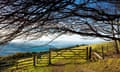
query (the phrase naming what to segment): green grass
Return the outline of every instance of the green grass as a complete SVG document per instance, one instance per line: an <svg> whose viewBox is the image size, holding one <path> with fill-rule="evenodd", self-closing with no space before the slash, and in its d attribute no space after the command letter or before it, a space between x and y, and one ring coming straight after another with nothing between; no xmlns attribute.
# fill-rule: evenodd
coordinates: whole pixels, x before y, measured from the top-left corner
<svg viewBox="0 0 120 72"><path fill-rule="evenodd" d="M43 59L38 59L38 60L40 63L36 65L38 66L34 67L31 65L29 67L27 63L29 63L33 64L32 60L31 62L32 57L30 58L23 59L16 61L19 62L18 66L25 65L27 64L27 67L23 67L22 69L16 70L16 72L119 72L120 70L120 59L118 58L107 58L107 59L95 62L88 62L84 59L77 59L73 58L69 59L65 59L61 57L60 59L60 57L57 59L52 59L52 63L56 65L50 65L52 66L47 65L48 63L48 54L46 54L48 53L44 54L40 57ZM88 47L92 47L93 51L94 50L102 51L99 49L104 46L106 46L104 47L110 46L109 49L113 50L113 47L111 42L107 43L109 42L104 42L106 43L93 44L86 46L81 46L72 48L75 49L79 49ZM68 52L64 52L63 55L65 55L65 56L69 54L71 56L75 56L71 53L73 52L66 51ZM56 52L52 52L52 56L56 56L57 55ZM104 52L105 52L106 54L107 50L106 48ZM11 67L9 68L15 68L15 66ZM65 50L59 50L61 51L57 51L60 52ZM84 52L80 53L82 54L86 53ZM26 61L28 62L23 62ZM75 52L77 52L76 50ZM6 72L8 72L7 70Z"/></svg>
<svg viewBox="0 0 120 72"><path fill-rule="evenodd" d="M41 67L28 67L28 70L24 70L23 72L25 71L28 72L32 72L30 71L35 72L119 72L120 70L120 59L107 59L107 60L95 62L91 62L80 64L73 64L75 63L69 64L58 66L47 66L43 67L45 66Z"/></svg>

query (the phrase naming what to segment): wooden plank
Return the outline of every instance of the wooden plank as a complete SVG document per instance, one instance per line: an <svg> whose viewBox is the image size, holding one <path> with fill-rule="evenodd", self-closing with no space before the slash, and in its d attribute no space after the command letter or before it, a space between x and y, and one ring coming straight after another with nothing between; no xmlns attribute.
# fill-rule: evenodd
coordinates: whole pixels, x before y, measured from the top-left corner
<svg viewBox="0 0 120 72"><path fill-rule="evenodd" d="M100 59L103 59L103 57L101 57L98 53L94 52L93 53L94 55Z"/></svg>

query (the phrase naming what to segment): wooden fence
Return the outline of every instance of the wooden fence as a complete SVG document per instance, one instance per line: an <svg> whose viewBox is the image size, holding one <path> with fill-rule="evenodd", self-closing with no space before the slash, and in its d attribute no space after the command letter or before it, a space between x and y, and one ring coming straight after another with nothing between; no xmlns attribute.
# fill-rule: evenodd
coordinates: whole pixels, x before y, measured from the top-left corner
<svg viewBox="0 0 120 72"><path fill-rule="evenodd" d="M66 61L71 59L74 60L80 60L78 61L82 60L91 61L91 59L97 58L96 57L100 59L104 59L106 57L104 56L113 55L111 54L115 53L113 46L114 47L112 44L107 45L109 44L106 45L97 47L96 49L92 49L91 47L87 48L89 47L77 49L72 48L62 49L60 49L50 48L48 52L32 53L32 54L31 58L28 58L14 61L13 59L14 64L10 62L9 62L6 64L5 65L3 61L3 64L0 64L0 72L15 72L16 70L20 72L24 70L25 72L25 70L28 71L28 68L26 67L31 67L29 66L34 67L39 66L43 64L46 65L51 65L56 63L54 62L61 60L63 61L64 58ZM9 67L13 66L14 67L10 68ZM4 69L8 69L4 71L3 71ZM5 68L8 67L10 69Z"/></svg>
<svg viewBox="0 0 120 72"><path fill-rule="evenodd" d="M81 59L89 61L91 57L91 51L92 51L92 48L90 47L89 49L88 47L82 49L55 49L55 48L50 48L46 58L45 57L41 57L41 55L38 54L37 57L33 57L36 58L37 60L33 60L38 62L34 62L34 66L37 63L37 64L40 64L40 60L44 59L45 60L45 59L48 61L46 63L48 63L48 65L50 65L53 64L54 60L60 60L61 59L69 60L69 59L78 59L81 60ZM35 56L36 56L36 55Z"/></svg>
<svg viewBox="0 0 120 72"><path fill-rule="evenodd" d="M34 52L32 57L30 58L23 59L19 60L16 61L12 68L7 69L9 70L5 70L6 72L10 72L19 71L19 72L24 70L24 71L28 69L27 67L31 67L30 66L34 67L38 66L42 64L51 65L55 63L55 60L61 60L59 59L64 60L62 59L68 60L72 59L73 60L84 60L89 61L91 58L91 54L92 50L91 46L90 48L86 47L87 48L77 49L71 49L73 48L69 49L60 49L50 48L48 52L44 53L40 52L42 53L36 53ZM3 72L5 71L1 71L0 72Z"/></svg>
<svg viewBox="0 0 120 72"><path fill-rule="evenodd" d="M26 70L27 72L27 67L33 66L33 58L26 58L21 60L15 61L15 62L11 64L11 66L8 65L10 64L6 65L7 64L0 65L1 70L0 71L1 72L17 72L15 71L20 72L21 72Z"/></svg>
<svg viewBox="0 0 120 72"><path fill-rule="evenodd" d="M110 56L114 55L115 53L115 51L114 44L108 44L110 45L107 44L103 46L100 46L100 47L93 50L92 52L95 52L99 54L103 59L107 56L107 57Z"/></svg>

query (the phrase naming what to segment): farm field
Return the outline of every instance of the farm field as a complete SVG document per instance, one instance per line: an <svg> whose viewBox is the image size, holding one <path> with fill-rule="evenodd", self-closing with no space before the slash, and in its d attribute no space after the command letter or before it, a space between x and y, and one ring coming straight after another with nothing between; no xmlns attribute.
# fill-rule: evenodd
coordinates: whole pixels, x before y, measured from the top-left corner
<svg viewBox="0 0 120 72"><path fill-rule="evenodd" d="M107 42L103 43L95 44L83 46L77 46L69 49L65 49L66 52L62 55L67 55L68 57L68 59L65 58L60 55L61 56L56 56L56 53L61 53L63 51L64 53L64 50L53 51L51 53L52 56L55 56L59 58L52 58L51 60L52 64L49 64L49 55L50 54L46 53L40 56L40 58L38 57L36 66L33 66L33 57L21 59L16 61L18 62L17 66L18 67L16 70L16 65L9 67L9 69L7 70L2 71L5 72L12 72L12 68L13 69L17 72L119 72L120 68L120 62L119 55L107 55L110 53L106 53L114 50L112 46L112 43L110 42ZM92 50L92 51L96 51L96 50L100 52L101 52L101 47L107 48L103 50L106 55L104 60L99 60L99 59L92 61L90 61L86 60L86 59L86 55L82 55L85 57L85 59L75 58L75 56L72 52L68 51L71 49L83 49L90 48L91 46ZM74 57L74 58L69 58L68 54L69 55ZM87 52L85 51L84 51L80 54L84 54ZM78 50L74 51L77 52L77 51Z"/></svg>

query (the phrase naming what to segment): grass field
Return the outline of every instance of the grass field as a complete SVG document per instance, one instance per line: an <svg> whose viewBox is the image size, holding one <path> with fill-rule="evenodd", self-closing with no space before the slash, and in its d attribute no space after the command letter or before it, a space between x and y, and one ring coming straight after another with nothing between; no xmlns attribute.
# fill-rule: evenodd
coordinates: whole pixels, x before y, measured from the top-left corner
<svg viewBox="0 0 120 72"><path fill-rule="evenodd" d="M120 59L113 59L111 58L103 61L91 62L90 62L79 64L73 64L75 63L71 64L73 63L70 64L54 66L50 66L36 67L34 67L30 66L26 69L21 70L23 71L19 70L15 72L119 72L120 70Z"/></svg>
<svg viewBox="0 0 120 72"><path fill-rule="evenodd" d="M43 60L39 59L38 60L40 63L37 64L36 67L32 66L33 65L33 61L30 59L34 59L32 57L30 58L21 59L16 62L19 62L19 66L17 67L24 66L24 65L26 66L20 69L16 70L16 72L120 72L120 61L119 57L109 58L104 59L106 60L99 60L95 62L89 62L85 60L79 59L73 59L75 58L67 59L62 58L60 59L52 59L52 63L54 63L54 65L47 65L48 61L47 56L48 58L48 54L47 53L43 55L40 57L44 59ZM88 47L92 47L93 51L94 50L102 51L99 49L104 46L107 47L105 46L109 46L110 51L111 50L114 50L111 44L112 44L111 42L107 43L109 42L105 43L94 44L85 46L80 46L72 48L73 49L79 49ZM70 54L72 55L71 53L67 52L66 51L64 55ZM52 55L54 55L57 53L53 52L52 51ZM17 66L12 66L14 67L9 67L12 69L16 67ZM9 72L9 70L5 70L5 72ZM104 49L107 50L109 49ZM28 62L23 62L26 61ZM106 50L105 52L107 52Z"/></svg>

